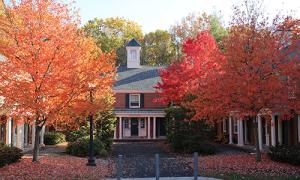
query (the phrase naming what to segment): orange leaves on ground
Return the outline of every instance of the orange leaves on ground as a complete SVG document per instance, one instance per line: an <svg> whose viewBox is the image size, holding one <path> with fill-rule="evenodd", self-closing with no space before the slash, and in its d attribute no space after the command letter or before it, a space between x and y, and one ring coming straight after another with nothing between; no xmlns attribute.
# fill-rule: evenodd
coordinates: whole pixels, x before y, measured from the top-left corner
<svg viewBox="0 0 300 180"><path fill-rule="evenodd" d="M234 173L242 175L249 175L261 177L264 176L300 176L300 167L294 166L288 164L276 162L272 161L265 153L263 156L263 162L255 162L255 154L237 154L239 155L233 154L235 155L220 155L206 156L199 159L199 172L203 174L203 167L205 172L205 173L212 174L217 174L221 173L225 174L230 173Z"/></svg>
<svg viewBox="0 0 300 180"><path fill-rule="evenodd" d="M55 156L51 155L49 156L45 156L40 158L39 162L32 163L29 158L24 158L18 163L11 164L11 165L0 168L0 178L3 179L102 179L106 177L110 177L114 176L115 172L115 165L112 160L97 159L97 167L92 167L86 166L86 158L82 158L69 156Z"/></svg>

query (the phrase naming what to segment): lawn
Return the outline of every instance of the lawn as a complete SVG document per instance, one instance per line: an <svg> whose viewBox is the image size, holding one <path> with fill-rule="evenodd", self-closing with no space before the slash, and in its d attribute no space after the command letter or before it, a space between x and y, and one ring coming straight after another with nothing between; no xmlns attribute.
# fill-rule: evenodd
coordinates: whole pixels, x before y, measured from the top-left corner
<svg viewBox="0 0 300 180"><path fill-rule="evenodd" d="M106 177L110 177L114 175L115 170L115 166L112 160L97 159L97 167L90 167L86 166L87 159L65 155L50 155L48 156L42 156L38 162L34 163L31 162L31 156L24 156L20 162L16 163L0 168L0 179L100 179Z"/></svg>

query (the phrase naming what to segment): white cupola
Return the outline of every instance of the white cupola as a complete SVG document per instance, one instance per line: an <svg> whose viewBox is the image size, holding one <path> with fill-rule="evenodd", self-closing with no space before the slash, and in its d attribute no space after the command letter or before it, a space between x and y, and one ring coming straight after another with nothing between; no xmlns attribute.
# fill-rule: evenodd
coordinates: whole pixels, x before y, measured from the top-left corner
<svg viewBox="0 0 300 180"><path fill-rule="evenodd" d="M139 42L134 39L130 40L126 46L127 54L127 68L139 68L141 67L140 62L140 58L141 46Z"/></svg>

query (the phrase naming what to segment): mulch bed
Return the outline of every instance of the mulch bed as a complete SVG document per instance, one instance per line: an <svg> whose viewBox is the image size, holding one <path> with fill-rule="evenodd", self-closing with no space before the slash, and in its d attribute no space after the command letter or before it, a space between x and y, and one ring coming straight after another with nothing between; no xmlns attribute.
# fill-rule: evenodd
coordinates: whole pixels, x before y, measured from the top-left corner
<svg viewBox="0 0 300 180"><path fill-rule="evenodd" d="M115 172L115 166L112 160L108 159L107 160L101 159L96 159L97 167L90 167L86 166L87 160L86 158L82 158L65 155L63 156L58 156L52 155L50 156L44 156L39 159L39 162L32 163L31 157L27 156L23 157L20 162L16 163L0 168L0 179L62 179L97 179L114 176Z"/></svg>
<svg viewBox="0 0 300 180"><path fill-rule="evenodd" d="M267 154L262 154L262 162L256 162L255 158L255 154L249 154L243 153L245 154L233 155L216 155L206 156L200 157L199 162L199 173L216 174L228 174L233 173L242 175L261 176L289 176L300 177L300 166L294 166L287 164L283 163L275 162L270 159Z"/></svg>

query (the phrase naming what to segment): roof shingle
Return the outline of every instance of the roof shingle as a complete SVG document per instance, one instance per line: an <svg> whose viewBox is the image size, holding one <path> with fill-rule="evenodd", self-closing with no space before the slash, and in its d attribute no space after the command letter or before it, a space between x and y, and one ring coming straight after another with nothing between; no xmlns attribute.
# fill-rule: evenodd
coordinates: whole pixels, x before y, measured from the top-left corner
<svg viewBox="0 0 300 180"><path fill-rule="evenodd" d="M115 84L113 90L136 90L153 91L157 90L153 87L160 81L159 70L163 68L164 67L151 67L143 66L140 68L128 68L125 66L120 66L117 71L117 79Z"/></svg>

